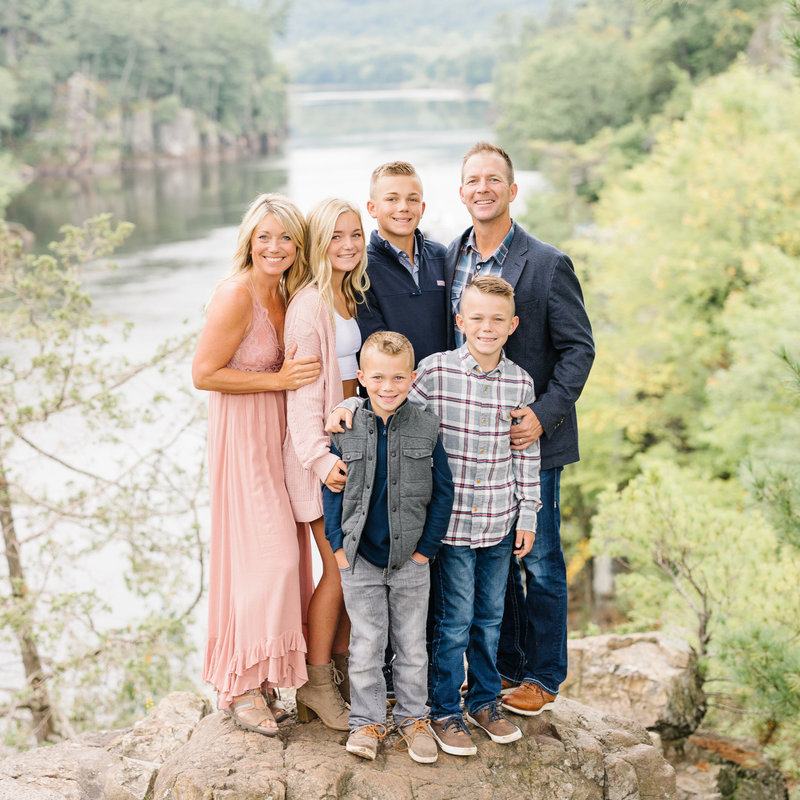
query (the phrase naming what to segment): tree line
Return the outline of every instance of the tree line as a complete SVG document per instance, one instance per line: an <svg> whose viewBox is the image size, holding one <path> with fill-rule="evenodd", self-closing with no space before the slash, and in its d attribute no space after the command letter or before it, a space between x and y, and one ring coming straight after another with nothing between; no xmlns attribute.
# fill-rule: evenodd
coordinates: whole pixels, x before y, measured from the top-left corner
<svg viewBox="0 0 800 800"><path fill-rule="evenodd" d="M699 654L709 700L708 724L757 738L792 777L800 774L800 557L800 335L795 316L800 303L800 110L798 4L770 6L757 0L709 0L691 3L585 3L538 24L497 73L498 126L512 147L551 177L553 191L532 202L526 222L544 238L553 238L576 259L596 334L597 358L580 404L582 461L565 475L562 508L573 570L590 582L592 566L585 553L614 561L622 630L664 629L687 637ZM584 619L584 631L598 630Z"/></svg>
<svg viewBox="0 0 800 800"><path fill-rule="evenodd" d="M272 57L271 42L286 20L283 6L270 0L216 2L212 0L184 0L180 3L152 0L132 4L119 0L7 0L0 9L0 145L19 161L35 166L44 161L63 162L68 140L70 104L85 116L76 121L83 131L93 125L94 148L118 146L123 138L123 159L137 133L126 130L126 122L142 111L152 112L155 123L174 118L179 109L189 109L202 135L204 124L213 127L217 135L232 137L268 135L282 128L286 122L285 73ZM91 102L75 102L70 94L70 82L78 75L82 81L78 88L91 96Z"/></svg>

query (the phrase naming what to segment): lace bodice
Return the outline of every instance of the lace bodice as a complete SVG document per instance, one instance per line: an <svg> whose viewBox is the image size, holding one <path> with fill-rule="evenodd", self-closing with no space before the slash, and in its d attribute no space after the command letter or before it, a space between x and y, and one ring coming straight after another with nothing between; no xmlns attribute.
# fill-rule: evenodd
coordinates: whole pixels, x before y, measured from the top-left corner
<svg viewBox="0 0 800 800"><path fill-rule="evenodd" d="M227 366L234 369L251 372L278 372L281 368L284 358L284 352L278 342L277 334L266 310L254 297L252 319L250 329L242 340Z"/></svg>

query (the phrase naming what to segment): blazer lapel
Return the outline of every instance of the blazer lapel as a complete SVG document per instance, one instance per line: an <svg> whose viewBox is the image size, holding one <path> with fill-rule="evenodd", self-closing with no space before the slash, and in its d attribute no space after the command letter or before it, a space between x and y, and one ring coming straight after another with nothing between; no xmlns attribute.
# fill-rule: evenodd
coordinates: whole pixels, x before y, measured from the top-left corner
<svg viewBox="0 0 800 800"><path fill-rule="evenodd" d="M502 277L515 288L524 267L525 267L528 247L527 237L521 226L518 225L502 268Z"/></svg>

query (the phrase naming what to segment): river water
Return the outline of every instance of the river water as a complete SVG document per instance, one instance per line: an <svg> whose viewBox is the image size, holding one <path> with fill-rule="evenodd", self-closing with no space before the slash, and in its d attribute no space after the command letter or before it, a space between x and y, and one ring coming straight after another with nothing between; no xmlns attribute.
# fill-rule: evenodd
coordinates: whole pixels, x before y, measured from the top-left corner
<svg viewBox="0 0 800 800"><path fill-rule="evenodd" d="M36 250L44 250L64 223L77 224L91 216L107 211L136 225L134 233L114 257L120 268L116 272L90 271L87 281L97 309L134 325L134 334L122 348L128 356L147 357L166 337L202 326L204 305L217 281L227 272L240 217L254 196L267 190L287 193L306 212L320 198L330 195L345 197L365 209L370 173L377 164L396 159L412 161L422 178L427 208L421 225L427 236L447 243L468 225L468 216L458 196L461 154L476 141L492 137L488 102L451 91L297 92L291 98L291 134L282 152L261 159L213 164L176 165L109 175L37 180L8 209L6 218L22 223L36 235ZM124 616L130 599L120 592L113 568L95 571L108 577L95 587L116 613ZM520 171L516 179L521 188L513 210L518 216L529 193L543 188L538 173ZM172 379L177 385L190 386L189 362ZM203 641L205 613L203 608L196 615L198 646ZM374 221L363 211L365 229L374 229Z"/></svg>

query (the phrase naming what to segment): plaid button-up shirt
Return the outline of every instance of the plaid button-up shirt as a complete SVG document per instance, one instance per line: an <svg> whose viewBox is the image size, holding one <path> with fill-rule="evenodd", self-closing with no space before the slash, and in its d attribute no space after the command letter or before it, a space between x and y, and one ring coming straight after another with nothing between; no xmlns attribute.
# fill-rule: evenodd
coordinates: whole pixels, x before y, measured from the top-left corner
<svg viewBox="0 0 800 800"><path fill-rule="evenodd" d="M516 230L516 223L512 222L510 230L495 252L485 260L481 260L481 253L476 249L474 227L466 242L462 245L451 288L450 300L452 308L455 331L455 339L457 346L461 346L465 340L463 335L455 323L455 316L459 311L461 296L465 287L470 283L475 276L484 276L489 275L502 277L503 265Z"/></svg>
<svg viewBox="0 0 800 800"><path fill-rule="evenodd" d="M511 451L509 434L512 410L531 404L535 398L532 378L519 366L502 356L497 367L488 373L483 373L465 344L459 349L431 355L419 364L417 377L409 394L410 401L440 416L442 442L447 453L455 487L454 507L443 543L478 548L497 544L509 533L514 523L522 530L536 531L537 512L541 506L539 480L540 458L538 441L523 451Z"/></svg>

